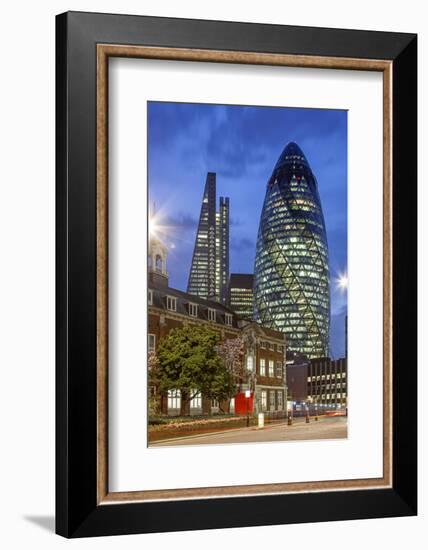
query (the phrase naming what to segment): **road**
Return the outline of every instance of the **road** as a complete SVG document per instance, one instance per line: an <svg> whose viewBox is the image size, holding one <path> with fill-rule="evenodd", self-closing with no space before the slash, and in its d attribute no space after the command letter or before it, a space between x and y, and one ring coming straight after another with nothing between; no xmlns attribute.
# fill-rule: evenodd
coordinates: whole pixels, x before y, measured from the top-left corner
<svg viewBox="0 0 428 550"><path fill-rule="evenodd" d="M258 429L254 427L237 429L210 434L206 434L172 439L150 443L150 447L189 445L224 444L237 443L264 442L278 441L301 440L328 439L338 439L347 437L347 417L322 417L316 422L312 417L309 424L306 423L304 418L295 418L292 426L288 426L286 422L267 426L263 429Z"/></svg>

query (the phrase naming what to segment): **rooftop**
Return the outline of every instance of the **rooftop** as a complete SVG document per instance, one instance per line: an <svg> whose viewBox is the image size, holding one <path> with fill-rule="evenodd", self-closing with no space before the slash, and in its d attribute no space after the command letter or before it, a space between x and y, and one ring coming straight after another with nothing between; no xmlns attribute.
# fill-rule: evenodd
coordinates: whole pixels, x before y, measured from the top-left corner
<svg viewBox="0 0 428 550"><path fill-rule="evenodd" d="M230 275L229 284L230 288L236 288L253 289L254 276L253 274L231 273Z"/></svg>
<svg viewBox="0 0 428 550"><path fill-rule="evenodd" d="M287 164L291 162L301 163L307 166L309 166L308 162L304 154L298 145L294 142L289 142L283 150L275 166L274 171L278 168L284 164Z"/></svg>
<svg viewBox="0 0 428 550"><path fill-rule="evenodd" d="M149 290L153 291L153 299L152 306L161 309L167 309L165 297L168 296L177 298L177 304L175 312L184 315L189 315L188 303L199 305L196 318L203 320L208 320L208 309L216 310L217 314L216 322L222 324L227 324L225 321L225 315L229 313L232 317L232 325L227 325L237 329L237 317L234 311L226 306L216 301L204 299L195 295L157 283L152 280L148 286Z"/></svg>

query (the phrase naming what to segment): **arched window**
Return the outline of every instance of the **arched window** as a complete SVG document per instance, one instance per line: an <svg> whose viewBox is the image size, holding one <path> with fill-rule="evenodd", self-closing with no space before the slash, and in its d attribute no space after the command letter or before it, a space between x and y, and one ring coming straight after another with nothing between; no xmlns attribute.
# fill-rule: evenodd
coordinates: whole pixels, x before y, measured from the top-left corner
<svg viewBox="0 0 428 550"><path fill-rule="evenodd" d="M161 255L157 254L155 260L155 267L156 271L162 272L163 268L163 261Z"/></svg>

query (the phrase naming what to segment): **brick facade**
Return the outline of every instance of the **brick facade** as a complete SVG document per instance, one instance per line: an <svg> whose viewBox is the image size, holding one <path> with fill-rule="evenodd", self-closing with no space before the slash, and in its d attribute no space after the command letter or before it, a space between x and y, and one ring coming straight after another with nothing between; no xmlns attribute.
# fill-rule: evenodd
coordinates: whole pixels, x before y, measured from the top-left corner
<svg viewBox="0 0 428 550"><path fill-rule="evenodd" d="M219 303L203 299L166 286L163 282L150 277L148 316L149 351L156 350L160 339L164 338L172 329L193 324L205 324L218 331L222 339L230 339L242 336L244 344L244 357L245 365L253 369L248 382L242 383L238 389L239 393L249 389L253 392L254 406L249 412L279 413L286 410L285 361L285 341L282 333L261 326L254 322L240 320L234 311ZM187 405L185 413L190 415L209 414L215 412L234 412L234 399L229 402L216 403L199 395L193 402ZM178 398L172 393L161 397L161 413L179 415Z"/></svg>
<svg viewBox="0 0 428 550"><path fill-rule="evenodd" d="M167 249L157 237L150 237L148 269L148 351L156 351L160 340L168 335L173 328L203 324L219 332L222 340L241 337L244 345L244 369L249 374L237 388L238 403L242 403L242 395L250 391L251 398L244 404L252 403L251 410L244 406L244 411L236 411L238 414L262 412L276 415L286 411L285 337L283 333L264 327L253 321L241 319L232 309L219 302L202 298L170 287L166 263ZM222 412L235 412L235 400L218 403L197 395L186 407L185 414L194 415ZM171 392L160 397L162 414L176 415L180 414L181 398L178 392Z"/></svg>

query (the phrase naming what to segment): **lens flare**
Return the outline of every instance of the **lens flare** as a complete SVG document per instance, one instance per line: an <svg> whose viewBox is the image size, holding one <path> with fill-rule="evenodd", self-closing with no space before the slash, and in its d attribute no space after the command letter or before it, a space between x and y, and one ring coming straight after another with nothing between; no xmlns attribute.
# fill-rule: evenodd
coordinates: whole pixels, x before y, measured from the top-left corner
<svg viewBox="0 0 428 550"><path fill-rule="evenodd" d="M338 288L344 291L348 289L348 277L346 273L342 273L344 274L340 274L338 278L336 279L336 283Z"/></svg>

